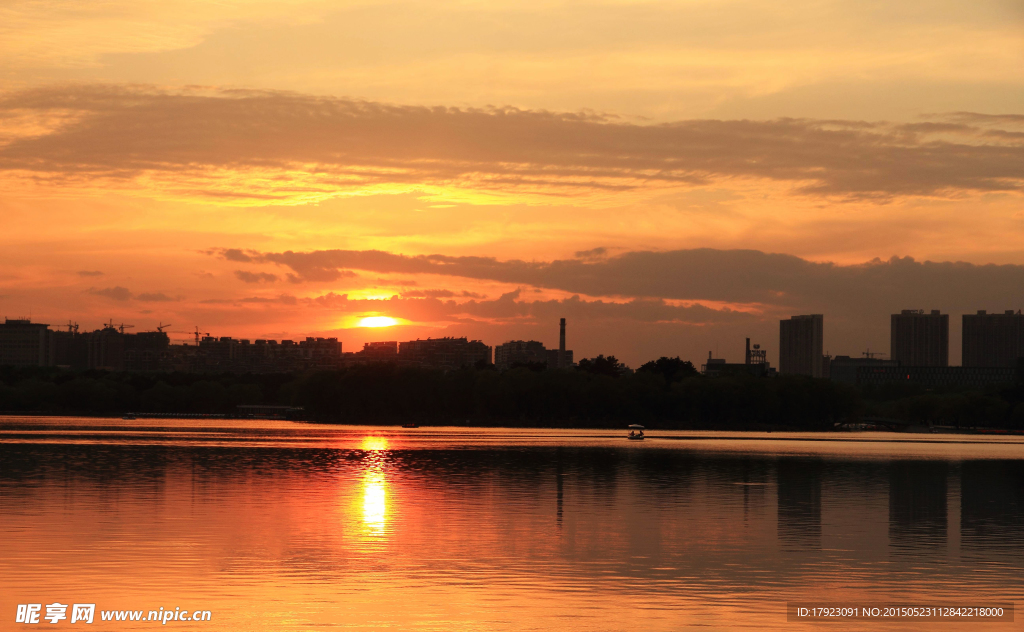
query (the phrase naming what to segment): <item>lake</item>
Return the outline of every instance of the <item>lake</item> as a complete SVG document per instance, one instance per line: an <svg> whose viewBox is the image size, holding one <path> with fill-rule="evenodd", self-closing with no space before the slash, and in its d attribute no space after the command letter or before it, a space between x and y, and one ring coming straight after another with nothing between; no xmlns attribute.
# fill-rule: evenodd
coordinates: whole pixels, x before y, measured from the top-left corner
<svg viewBox="0 0 1024 632"><path fill-rule="evenodd" d="M1020 602L1024 588L1024 437L866 433L793 434L651 431L645 442L627 442L624 431L333 426L274 421L105 419L0 417L0 618L14 622L17 605L96 603L96 620L88 629L153 629L154 621L101 622L99 611L209 610L210 622L169 621L167 629L248 630L654 630L933 629L934 622L787 623L786 602L980 604ZM942 630L979 629L970 621L940 624ZM982 629L1018 629L1024 614L1014 623L987 623ZM45 629L73 626L69 618ZM34 629L9 622L3 629Z"/></svg>

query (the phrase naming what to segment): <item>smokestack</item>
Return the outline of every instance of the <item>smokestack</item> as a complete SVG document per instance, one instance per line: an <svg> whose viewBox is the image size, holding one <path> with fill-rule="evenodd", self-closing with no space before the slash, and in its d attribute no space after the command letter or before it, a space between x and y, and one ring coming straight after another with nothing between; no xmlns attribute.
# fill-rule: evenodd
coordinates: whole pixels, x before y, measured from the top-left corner
<svg viewBox="0 0 1024 632"><path fill-rule="evenodd" d="M746 340L745 364L749 365L751 362L750 338L748 337Z"/></svg>
<svg viewBox="0 0 1024 632"><path fill-rule="evenodd" d="M557 363L559 368L565 368L565 359L566 341L565 336L566 322L566 318L560 318L560 336L559 349Z"/></svg>

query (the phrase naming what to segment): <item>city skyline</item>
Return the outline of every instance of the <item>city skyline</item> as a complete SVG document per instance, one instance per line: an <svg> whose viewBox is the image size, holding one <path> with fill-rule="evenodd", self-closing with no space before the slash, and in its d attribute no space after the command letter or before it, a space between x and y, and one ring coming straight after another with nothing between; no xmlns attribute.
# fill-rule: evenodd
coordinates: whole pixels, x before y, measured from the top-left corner
<svg viewBox="0 0 1024 632"><path fill-rule="evenodd" d="M308 0L179 4L179 10L116 0L79 8L17 1L4 10L0 54L5 62L0 107L0 316L97 323L113 318L147 328L170 321L173 331L225 331L248 338L338 337L351 347L378 338L358 325L368 318L396 320L395 338L461 335L490 340L537 339L552 347L558 342L545 323L564 314L574 323L572 346L581 357L610 352L632 365L658 355L741 357L743 337L771 341L777 320L791 314L830 313L824 345L832 353L884 348L889 338L884 317L903 309L939 309L951 315L1013 308L1024 279L1024 143L1023 10L1013 1L872 3L800 2L784 7L755 0L521 3L330 3ZM959 363L959 343L953 338L950 362Z"/></svg>
<svg viewBox="0 0 1024 632"><path fill-rule="evenodd" d="M889 316L906 310L908 305L935 307L957 321L982 309L997 314L1021 309L997 298L1024 281L1024 266L979 266L894 260L857 266L816 265L796 258L751 252L694 251L631 253L542 264L535 262L501 262L480 258L444 259L400 257L383 253L329 253L336 261L296 252L286 268L305 275L342 273L329 266L347 258L364 260L347 263L380 271L402 269L446 280L432 268L445 268L443 275L487 280L496 277L556 287L531 292L570 295L566 298L534 299L520 288L493 299L480 295L455 299L450 291L415 290L386 298L356 298L330 293L303 299L291 295L274 300L249 297L237 300L213 299L207 304L231 306L214 325L163 325L174 343L192 340L196 331L249 339L302 339L308 337L338 337L349 349L378 340L465 336L495 345L511 340L536 340L557 349L557 330L551 323L566 312L573 322L572 343L578 356L615 355L631 367L667 354L698 362L711 351L715 357L742 358L744 336L763 344L773 365L779 365L778 322L800 312L826 312L830 321L824 332L823 352L832 355L890 351ZM9 311L12 301L0 296L0 318L31 318L60 330L70 322L97 329L110 322L133 324L137 331L152 330L167 322L184 323L192 308L118 287L126 293L91 291L89 297L104 293L105 316L92 319L73 310L75 296L69 296L55 319L33 310ZM274 330L262 325L268 308L349 321L347 327ZM628 278L649 266L674 271L697 266L707 273L700 279L677 280L650 276L635 284ZM961 364L961 327L949 330L949 365ZM666 294L671 298L615 297L629 285L642 285L645 292ZM720 309L680 298L688 293L710 296ZM779 296L810 309L791 310L769 303ZM613 293L613 298L580 298L580 291ZM425 312L442 323L415 322ZM735 300L745 293L752 299L745 304ZM640 323L643 330L621 328ZM223 263L235 264L230 254ZM839 312L821 308L836 305Z"/></svg>
<svg viewBox="0 0 1024 632"><path fill-rule="evenodd" d="M746 337L743 363L731 362L709 350L706 368L717 367L712 373L759 365L761 375L802 375L829 379L831 362L838 360L844 366L943 367L1016 368L1024 355L1024 317L1021 310L1005 310L1001 313L982 310L961 316L962 365L949 363L950 317L939 310L905 309L890 315L890 351L830 352L824 348L824 314L792 315L779 321L778 361L773 369L768 349ZM335 350L328 352L332 365L344 366L367 362L410 361L409 349L422 343L453 341L478 345L471 362L442 361L444 369L473 365L476 360L484 360L505 371L514 364L567 368L575 365L573 349L566 349L566 317L559 318L559 343L557 349L547 349L543 341L516 339L490 344L462 335L419 338L412 340L371 340L363 342L360 351L343 351L343 342L337 337L306 337L302 340L265 338L253 339L202 332L198 326L192 332L174 332L189 338L173 344L187 351L191 339L193 348L211 350L219 344L240 345L241 359L287 360L284 366L264 366L263 370L296 371L304 367L289 363L300 356L312 360L324 355L323 344ZM119 354L131 347L165 352L172 342L167 329L173 325L160 323L154 330L130 332L134 324L114 323L113 318L93 331L74 320L57 327L29 319L5 319L0 325L0 364L139 370L119 361L115 368L94 361L91 338L106 339L99 334L120 334L120 339L146 341L116 344ZM141 370L194 370L193 363L179 353L177 362L166 356L161 369L156 369L155 356L146 360L152 367ZM394 333L391 323L362 325L364 329ZM80 358L72 362L71 339L81 339ZM219 370L246 371L256 368L243 364L236 367L213 367ZM395 319L377 316L363 319L375 323ZM235 352L225 350L211 355L235 358ZM451 349L439 353L463 355L464 351ZM702 366L698 359L684 358L695 367ZM655 358L667 359L672 356L663 354ZM631 368L619 358L620 366ZM655 361L653 357L638 364ZM84 359L87 345L89 360Z"/></svg>

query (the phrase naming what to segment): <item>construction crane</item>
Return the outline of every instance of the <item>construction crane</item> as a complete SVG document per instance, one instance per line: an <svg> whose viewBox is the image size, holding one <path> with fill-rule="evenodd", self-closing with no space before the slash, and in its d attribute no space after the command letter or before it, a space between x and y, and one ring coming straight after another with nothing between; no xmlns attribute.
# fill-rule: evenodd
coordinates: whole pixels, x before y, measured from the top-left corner
<svg viewBox="0 0 1024 632"><path fill-rule="evenodd" d="M123 323L116 326L112 323L112 318L103 326L107 329L114 329L118 331L122 334L124 334L124 330L130 328L134 328L134 325L127 325Z"/></svg>
<svg viewBox="0 0 1024 632"><path fill-rule="evenodd" d="M889 354L882 352L873 352L869 349L861 353L861 355L868 359L873 359L877 356L884 356Z"/></svg>
<svg viewBox="0 0 1024 632"><path fill-rule="evenodd" d="M197 347L199 344L201 334L205 336L210 336L210 332L201 332L196 325L194 334L195 338L195 343Z"/></svg>
<svg viewBox="0 0 1024 632"><path fill-rule="evenodd" d="M160 324L156 326L157 331L161 333L163 333L163 329L172 326L171 324L162 324L162 320Z"/></svg>
<svg viewBox="0 0 1024 632"><path fill-rule="evenodd" d="M68 329L68 333L72 333L77 334L78 332L79 326L77 322L72 323L70 319L67 325Z"/></svg>

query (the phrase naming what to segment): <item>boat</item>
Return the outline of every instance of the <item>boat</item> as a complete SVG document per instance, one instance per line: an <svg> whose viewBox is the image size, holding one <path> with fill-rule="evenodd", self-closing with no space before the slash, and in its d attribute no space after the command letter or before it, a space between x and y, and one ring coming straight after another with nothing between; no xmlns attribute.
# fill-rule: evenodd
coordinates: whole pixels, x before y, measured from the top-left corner
<svg viewBox="0 0 1024 632"><path fill-rule="evenodd" d="M402 428L414 429L419 427L418 424L414 424L410 423L412 424L404 424L403 423Z"/></svg>
<svg viewBox="0 0 1024 632"><path fill-rule="evenodd" d="M137 416L133 413L127 413L122 416L123 421L124 420L135 420Z"/></svg>
<svg viewBox="0 0 1024 632"><path fill-rule="evenodd" d="M630 431L626 438L629 440L643 440L644 436L643 429L644 431L644 426L637 424L632 424L628 426Z"/></svg>

